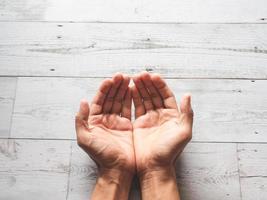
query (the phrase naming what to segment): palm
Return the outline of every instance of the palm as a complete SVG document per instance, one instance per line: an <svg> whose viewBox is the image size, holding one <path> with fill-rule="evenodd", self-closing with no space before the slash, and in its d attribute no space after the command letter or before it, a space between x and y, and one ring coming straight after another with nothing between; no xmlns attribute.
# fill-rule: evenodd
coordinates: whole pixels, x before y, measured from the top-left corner
<svg viewBox="0 0 267 200"><path fill-rule="evenodd" d="M156 85L159 87L165 87L164 91L159 91L156 95L156 88L152 84L150 79L147 74L145 74L142 83L135 79L135 85L138 87L133 89L133 93L136 110L136 119L133 125L134 131L134 139L136 158L137 167L139 171L152 166L170 166L181 152L188 141L189 141L191 132L192 124L191 117L191 112L187 113L180 112L176 106L176 103L174 97L165 84L160 78L155 80L160 82ZM149 92L152 92L154 99L149 102L149 97L148 99ZM144 98L147 102L140 101L140 98ZM147 86L148 87L146 92L144 89ZM164 102L164 97L168 100Z"/></svg>
<svg viewBox="0 0 267 200"><path fill-rule="evenodd" d="M130 104L131 98L127 89L129 81L126 78L125 84L120 84L115 78L113 85L107 81L103 83L100 89L100 93L95 98L92 103L89 117L83 120L78 127L77 131L78 141L80 145L96 162L100 166L105 169L116 168L126 168L134 171L135 162L132 138L132 126L129 113L131 102ZM118 95L125 97L124 107L120 103L121 101L112 102ZM122 85L125 86L118 92L112 92L113 86L117 91ZM107 97L110 101L104 101ZM86 109L86 103L82 108ZM83 110L80 111L82 114ZM89 113L89 106L88 111ZM77 121L76 126L77 128Z"/></svg>
<svg viewBox="0 0 267 200"><path fill-rule="evenodd" d="M93 140L91 144L91 156L95 159L97 163L106 168L111 168L109 167L117 166L134 165L134 156L132 138L132 125L130 120L126 119L114 114L112 115L107 114L103 115L92 116L89 120L89 124L92 128L87 131L91 134Z"/></svg>

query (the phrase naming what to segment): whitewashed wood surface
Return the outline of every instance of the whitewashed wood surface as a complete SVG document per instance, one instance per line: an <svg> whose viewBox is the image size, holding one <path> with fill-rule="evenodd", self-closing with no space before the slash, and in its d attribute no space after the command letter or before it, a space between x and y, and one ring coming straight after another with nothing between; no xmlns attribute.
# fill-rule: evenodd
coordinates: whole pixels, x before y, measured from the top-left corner
<svg viewBox="0 0 267 200"><path fill-rule="evenodd" d="M137 24L83 23L63 23L17 22L1 22L0 43L0 74L7 76L57 76L80 77L98 77L109 76L118 71L133 74L143 70L162 73L165 77L180 78L234 78L267 79L267 50L266 46L267 24Z"/></svg>
<svg viewBox="0 0 267 200"><path fill-rule="evenodd" d="M39 199L43 200L54 199L65 199L67 194L68 184L69 159L71 147L70 141L60 141L24 140L0 139L0 199L3 200L15 200L20 199L24 200L29 199Z"/></svg>
<svg viewBox="0 0 267 200"><path fill-rule="evenodd" d="M180 189L182 200L227 200L266 200L267 192L267 92L267 2L263 0L235 0L182 0L178 1L166 0L153 1L127 0L121 1L89 0L26 0L22 1L8 0L0 0L0 200L48 200L52 199L67 200L88 199L92 192L97 176L97 168L93 162L76 144L73 120L81 98L86 98L90 101L102 79L118 71L132 75L143 70L160 73L164 76L178 99L186 92L191 92L195 114L193 139L177 162L177 183ZM138 181L135 177L129 199L140 199Z"/></svg>
<svg viewBox="0 0 267 200"><path fill-rule="evenodd" d="M267 144L238 144L238 155L240 174L240 180L242 196L243 200L249 200L253 199L258 200L265 200L267 195Z"/></svg>
<svg viewBox="0 0 267 200"><path fill-rule="evenodd" d="M0 20L10 21L8 20L39 21L95 21L99 22L103 21L116 22L265 22L267 15L266 0L234 0L181 0L177 1L171 0L159 0L155 1L151 0L144 1L140 0L117 0L113 1L101 0L94 1L82 0L26 0L22 1L12 0L0 0L0 12L1 10Z"/></svg>
<svg viewBox="0 0 267 200"><path fill-rule="evenodd" d="M9 137L11 121L13 109L14 102L15 98L16 82L17 79L15 78L5 78L1 77L0 80L0 138L2 137L6 138Z"/></svg>

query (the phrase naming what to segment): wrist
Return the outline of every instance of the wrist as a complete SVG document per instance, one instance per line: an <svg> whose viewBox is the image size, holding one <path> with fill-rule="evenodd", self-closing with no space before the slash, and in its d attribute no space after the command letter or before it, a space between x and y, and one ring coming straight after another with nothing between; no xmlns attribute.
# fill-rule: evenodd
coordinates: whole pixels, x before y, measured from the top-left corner
<svg viewBox="0 0 267 200"><path fill-rule="evenodd" d="M94 191L92 197L92 199L115 199L128 199L128 196L130 189L133 176L133 173L127 172L129 171L124 171L116 169L99 169L99 173Z"/></svg>
<svg viewBox="0 0 267 200"><path fill-rule="evenodd" d="M99 174L98 178L99 178L108 182L115 183L118 185L125 182L130 182L132 179L134 175L135 174L131 172L126 170L114 169L106 169L102 168L100 169L99 170Z"/></svg>
<svg viewBox="0 0 267 200"><path fill-rule="evenodd" d="M169 166L167 167L156 167L148 169L143 170L138 172L138 177L140 182L149 182L155 180L160 181L158 182L163 182L167 181L171 179L176 179L175 167L173 166Z"/></svg>
<svg viewBox="0 0 267 200"><path fill-rule="evenodd" d="M148 200L149 199L162 199L179 200L179 194L176 179L176 175L174 166L168 166L170 167L159 168L155 168L143 171L143 172L138 174L142 193L142 199Z"/></svg>
<svg viewBox="0 0 267 200"><path fill-rule="evenodd" d="M137 175L139 178L140 179L147 178L148 176L152 176L149 174L153 174L157 173L161 174L169 172L172 172L172 175L176 176L175 173L175 165L174 163L170 163L162 165L151 163L146 163L146 165L142 164L143 165L138 165L137 163Z"/></svg>

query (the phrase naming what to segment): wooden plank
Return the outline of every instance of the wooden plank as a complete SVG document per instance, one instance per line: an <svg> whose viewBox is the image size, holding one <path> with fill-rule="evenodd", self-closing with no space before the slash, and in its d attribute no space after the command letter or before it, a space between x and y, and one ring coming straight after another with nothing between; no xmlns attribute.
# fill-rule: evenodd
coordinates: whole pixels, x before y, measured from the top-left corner
<svg viewBox="0 0 267 200"><path fill-rule="evenodd" d="M105 23L91 23L43 23L1 22L0 43L0 75L11 76L61 76L84 77L103 77L110 76L115 72L120 71L131 74L144 70L158 72L167 77L206 78L250 78L267 79L267 54L266 45L267 24L131 24L117 23L113 24Z"/></svg>
<svg viewBox="0 0 267 200"><path fill-rule="evenodd" d="M195 113L193 137L193 141L247 142L266 142L267 138L265 133L267 128L266 113L267 107L266 81L232 80L196 80L184 79L180 80L168 79L167 81L179 100L183 93L191 92L193 96L193 105ZM71 139L75 138L74 121L74 116L78 108L80 99L85 98L92 99L102 79L89 79L85 78L81 79L65 78L46 78L19 78L11 132L11 136L17 138L60 138Z"/></svg>
<svg viewBox="0 0 267 200"><path fill-rule="evenodd" d="M1 167L0 172L0 199L38 199L42 200L53 199L65 200L66 199L68 179L70 152L70 141L66 141L22 140L0 139L0 163Z"/></svg>
<svg viewBox="0 0 267 200"><path fill-rule="evenodd" d="M267 164L266 166L267 158L267 144L239 144L238 147L238 154L240 171L240 175L241 177L262 176L266 176L267 178Z"/></svg>
<svg viewBox="0 0 267 200"><path fill-rule="evenodd" d="M248 0L236 1L227 0L223 1L217 0L208 0L204 1L198 0L189 0L173 1L169 0L151 1L137 1L123 0L113 2L102 0L95 1L77 0L62 0L58 1L48 0L44 1L40 0L24 0L23 2L15 1L8 1L0 0L0 20L19 20L34 21L38 20L45 21L108 21L112 22L116 21L131 22L264 22L267 12L266 5L266 1L262 0L256 0L252 2Z"/></svg>
<svg viewBox="0 0 267 200"><path fill-rule="evenodd" d="M75 138L74 117L76 112L78 111L80 99L87 97L87 94L93 95L96 86L93 79L89 81L85 79L81 79L43 78L19 78L16 97L11 134L12 137L25 138L68 138L66 139Z"/></svg>
<svg viewBox="0 0 267 200"><path fill-rule="evenodd" d="M241 180L241 188L242 196L243 200L248 200L253 199L258 200L262 200L266 199L267 191L266 184L267 186L267 168L266 164L267 160L267 144L238 144L238 156L240 172Z"/></svg>
<svg viewBox="0 0 267 200"><path fill-rule="evenodd" d="M267 187L266 189L267 182L267 178L265 177L245 177L241 178L241 184L242 200L252 200L250 199L257 200L266 200L267 192Z"/></svg>
<svg viewBox="0 0 267 200"><path fill-rule="evenodd" d="M236 144L221 144L191 143L186 148L180 159L177 163L177 180L181 193L182 199L187 200L208 199L206 200L221 199L231 199L240 200L240 195L239 180L237 167L236 150ZM97 170L93 161L77 146L76 142L74 142L72 148L72 158L69 193L69 199L88 199L91 193L97 177ZM132 188L130 199L140 199L139 191L135 183ZM210 191L213 191L213 195L210 195Z"/></svg>
<svg viewBox="0 0 267 200"><path fill-rule="evenodd" d="M9 137L10 133L11 120L13 109L14 100L15 96L16 84L17 79L15 78L7 78L1 77L0 80L0 138L4 138Z"/></svg>
<svg viewBox="0 0 267 200"><path fill-rule="evenodd" d="M229 199L233 199L240 200L240 191L238 171L238 165L236 155L236 144L227 144L219 143L221 144L211 143L190 143L185 149L178 161L176 166L177 172L177 177L178 185L180 189L181 193L181 199L189 200L208 199L212 200L216 199L221 200ZM212 195L210 193L212 190Z"/></svg>

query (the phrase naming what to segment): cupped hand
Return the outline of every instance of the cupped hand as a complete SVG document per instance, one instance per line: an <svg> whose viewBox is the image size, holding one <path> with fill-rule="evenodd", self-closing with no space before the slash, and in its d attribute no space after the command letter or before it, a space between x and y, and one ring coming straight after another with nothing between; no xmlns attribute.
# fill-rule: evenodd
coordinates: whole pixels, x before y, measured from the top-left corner
<svg viewBox="0 0 267 200"><path fill-rule="evenodd" d="M132 135L131 110L131 102L132 100L130 88L128 87L130 79L128 76L121 74L117 74L111 79L107 79L103 81L96 95L91 103L90 108L88 102L84 100L81 100L80 109L76 116L76 125L77 141L80 147L84 149L97 164L100 170L112 170L127 171L131 173L135 173L135 160Z"/></svg>
<svg viewBox="0 0 267 200"><path fill-rule="evenodd" d="M135 117L136 119L133 124L133 129L134 145L136 158L137 172L140 173L144 173L147 171L160 170L173 166L176 159L183 150L186 144L190 141L192 134L193 112L191 108L190 95L183 95L179 108L176 102L174 95L165 82L158 74L150 74L145 72L133 77L133 80L135 84L131 89L135 108Z"/></svg>

